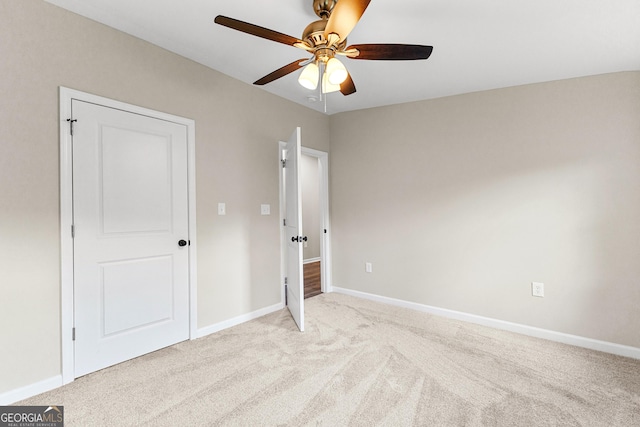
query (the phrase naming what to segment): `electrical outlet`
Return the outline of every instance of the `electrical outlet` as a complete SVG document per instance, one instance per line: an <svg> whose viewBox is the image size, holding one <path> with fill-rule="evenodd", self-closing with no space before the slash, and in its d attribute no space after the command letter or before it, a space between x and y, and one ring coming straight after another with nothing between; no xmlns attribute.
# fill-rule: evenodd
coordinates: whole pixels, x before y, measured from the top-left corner
<svg viewBox="0 0 640 427"><path fill-rule="evenodd" d="M370 273L372 273L372 263L368 262L366 262L365 265L365 272Z"/></svg>
<svg viewBox="0 0 640 427"><path fill-rule="evenodd" d="M531 284L532 292L532 296L540 297L544 297L544 283L536 282L532 282Z"/></svg>
<svg viewBox="0 0 640 427"><path fill-rule="evenodd" d="M226 204L221 202L222 203L218 203L218 215L226 215Z"/></svg>

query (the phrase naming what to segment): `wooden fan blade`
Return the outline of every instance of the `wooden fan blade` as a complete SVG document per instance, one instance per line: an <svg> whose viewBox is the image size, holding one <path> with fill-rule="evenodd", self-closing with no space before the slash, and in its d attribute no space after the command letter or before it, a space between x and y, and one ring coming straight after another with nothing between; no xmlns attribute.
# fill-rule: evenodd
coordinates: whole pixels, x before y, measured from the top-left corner
<svg viewBox="0 0 640 427"><path fill-rule="evenodd" d="M345 40L358 22L369 4L371 0L339 0L336 4L332 11L329 19L325 28L324 36L326 40L329 34L333 33L338 35L340 41Z"/></svg>
<svg viewBox="0 0 640 427"><path fill-rule="evenodd" d="M340 84L340 92L344 95L346 96L352 94L356 92L356 88L350 74L347 74L347 77L345 81Z"/></svg>
<svg viewBox="0 0 640 427"><path fill-rule="evenodd" d="M264 85L280 78L297 70L301 67L301 63L308 60L304 58L295 61L278 69L256 81L253 85Z"/></svg>
<svg viewBox="0 0 640 427"><path fill-rule="evenodd" d="M398 44L360 44L350 46L345 50L356 49L359 51L359 55L355 56L347 55L353 59L376 60L412 60L427 59L432 54L433 46Z"/></svg>
<svg viewBox="0 0 640 427"><path fill-rule="evenodd" d="M294 37L281 33L262 27L242 21L220 15L218 15L214 20L215 23L249 34L257 36L266 39L293 46L297 43L302 43L302 41Z"/></svg>

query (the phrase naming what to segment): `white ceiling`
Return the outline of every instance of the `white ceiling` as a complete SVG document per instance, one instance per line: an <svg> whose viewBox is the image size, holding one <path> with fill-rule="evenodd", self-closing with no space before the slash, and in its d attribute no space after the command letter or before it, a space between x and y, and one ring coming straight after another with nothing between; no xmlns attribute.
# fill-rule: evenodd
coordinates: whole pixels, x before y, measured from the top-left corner
<svg viewBox="0 0 640 427"><path fill-rule="evenodd" d="M326 109L328 114L504 87L620 71L640 70L640 0L372 0L362 18L349 37L349 44L374 43L400 43L432 45L435 51L427 61L372 61L344 60L357 88L357 93L345 97L338 92L327 95ZM317 18L312 9L313 0L294 0L274 1L252 0L45 0L54 4L135 36L212 68L249 84L284 65L308 55L302 50L246 34L215 24L212 20L220 14L261 26L299 38L306 26ZM261 87L265 90L319 111L324 111L324 102L309 102L308 97L318 93L303 88L297 82L298 71Z"/></svg>

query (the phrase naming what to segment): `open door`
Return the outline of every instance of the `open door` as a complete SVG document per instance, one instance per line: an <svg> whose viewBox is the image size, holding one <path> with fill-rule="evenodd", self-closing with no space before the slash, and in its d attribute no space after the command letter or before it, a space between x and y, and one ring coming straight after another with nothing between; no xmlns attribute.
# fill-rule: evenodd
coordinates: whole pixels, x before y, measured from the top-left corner
<svg viewBox="0 0 640 427"><path fill-rule="evenodd" d="M303 242L306 237L302 237L301 193L299 182L299 169L301 154L301 130L298 126L294 131L286 145L283 158L285 197L285 237L287 246L286 255L286 298L287 306L300 331L304 331L304 293L303 270Z"/></svg>

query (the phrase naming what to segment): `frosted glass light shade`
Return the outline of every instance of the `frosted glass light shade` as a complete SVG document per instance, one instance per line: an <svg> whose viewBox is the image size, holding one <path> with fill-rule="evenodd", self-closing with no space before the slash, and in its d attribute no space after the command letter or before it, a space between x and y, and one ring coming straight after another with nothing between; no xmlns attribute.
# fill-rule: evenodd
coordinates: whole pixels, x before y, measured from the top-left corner
<svg viewBox="0 0 640 427"><path fill-rule="evenodd" d="M329 93L334 92L340 90L340 85L331 84L328 78L328 74L324 72L322 82L322 93Z"/></svg>
<svg viewBox="0 0 640 427"><path fill-rule="evenodd" d="M326 73L328 76L328 82L334 85L338 85L345 81L347 77L348 73L344 65L336 58L332 58L327 62L326 69Z"/></svg>
<svg viewBox="0 0 640 427"><path fill-rule="evenodd" d="M299 83L304 87L311 90L315 90L317 88L319 76L319 70L317 65L312 62L305 67L300 75L298 79Z"/></svg>

